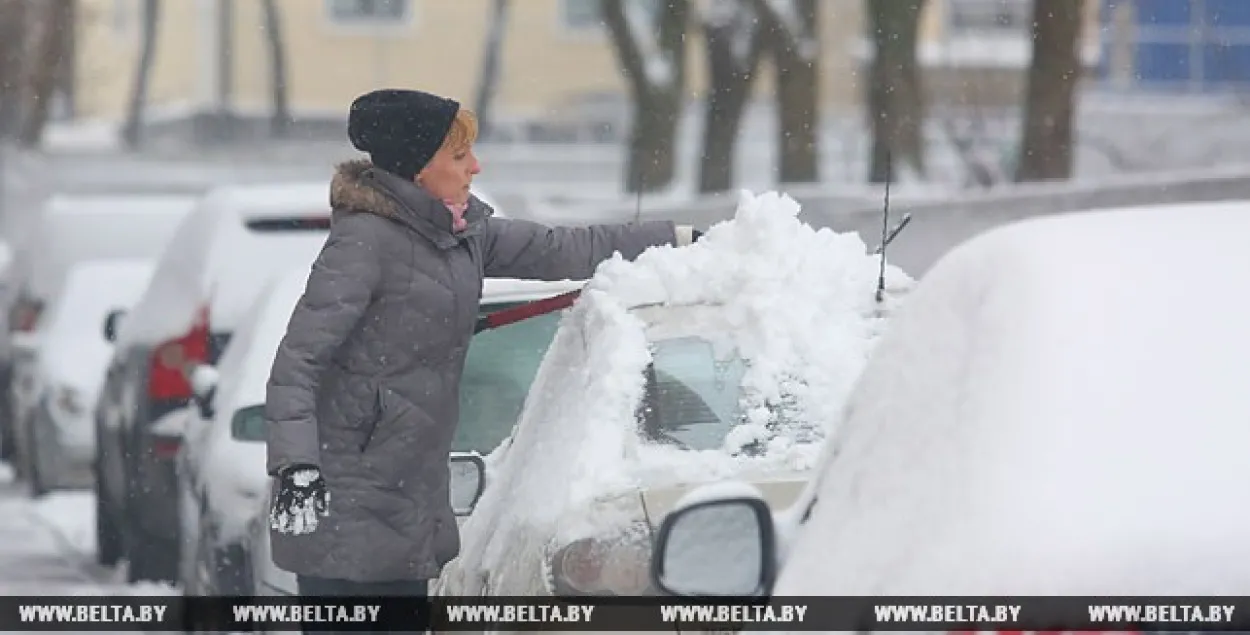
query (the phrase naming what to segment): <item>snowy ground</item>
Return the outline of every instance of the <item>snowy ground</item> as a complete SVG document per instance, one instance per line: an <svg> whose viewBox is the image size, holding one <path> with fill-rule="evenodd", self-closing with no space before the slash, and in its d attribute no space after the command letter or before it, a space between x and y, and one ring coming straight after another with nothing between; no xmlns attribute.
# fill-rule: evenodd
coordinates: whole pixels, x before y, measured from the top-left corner
<svg viewBox="0 0 1250 635"><path fill-rule="evenodd" d="M29 497L23 484L15 482L10 466L0 462L0 595L166 595L175 592L172 588L160 585L129 585L124 581L124 568L110 569L99 566L94 560L94 499L90 492L60 492L34 500Z"/></svg>

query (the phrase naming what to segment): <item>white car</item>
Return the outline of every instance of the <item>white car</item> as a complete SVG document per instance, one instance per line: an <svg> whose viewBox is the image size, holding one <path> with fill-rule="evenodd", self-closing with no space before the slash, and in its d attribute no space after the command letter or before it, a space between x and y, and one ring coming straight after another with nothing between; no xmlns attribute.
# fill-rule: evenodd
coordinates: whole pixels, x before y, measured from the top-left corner
<svg viewBox="0 0 1250 635"><path fill-rule="evenodd" d="M71 267L59 296L51 302L41 333L42 342L35 359L34 369L40 389L35 410L28 426L22 426L24 446L19 450L34 495L40 495L52 489L90 487L95 440L91 411L100 387L110 354L118 316L137 300L151 277L153 265L150 260L119 260L88 260Z"/></svg>
<svg viewBox="0 0 1250 635"><path fill-rule="evenodd" d="M10 374L0 373L9 383L0 388L9 391L8 410L0 419L0 435L18 451L25 443L17 439L36 406L40 389L33 365L39 345L40 318L47 304L60 295L68 271L77 263L89 260L114 259L153 259L159 255L195 202L194 197L161 195L56 195L31 215L30 226L19 238L7 276L12 287L8 292L10 324L13 329ZM22 457L12 456L20 476L25 477L24 469L30 462Z"/></svg>
<svg viewBox="0 0 1250 635"><path fill-rule="evenodd" d="M266 473L265 432L263 413L266 384L274 356L295 305L304 289L309 269L303 267L279 279L265 292L223 357L217 383L210 370L200 369L199 402L211 402L212 417L192 415L185 438L182 467L184 536L196 548L186 551L187 592L191 594L258 595L295 594L295 576L274 566L269 555L267 515L270 480ZM460 423L452 445L452 504L463 515L467 515L485 486L485 467L480 455L490 452L507 437L524 403L528 388L555 332L560 315L552 313L477 333L469 347L462 381ZM578 283L487 279L483 285L482 312L489 313L580 288Z"/></svg>
<svg viewBox="0 0 1250 635"><path fill-rule="evenodd" d="M989 231L952 250L921 281L895 316L850 401L841 432L828 443L822 466L794 507L776 512L748 484L729 481L695 492L665 519L658 536L653 571L656 586L676 595L798 596L1243 595L1250 591L1250 572L1236 564L1250 557L1250 516L1238 501L1250 476L1250 391L1245 388L1250 355L1250 302L1243 291L1250 282L1250 219L1245 201L1082 213L1022 222Z"/></svg>
<svg viewBox="0 0 1250 635"><path fill-rule="evenodd" d="M873 297L880 264L856 235L817 232L797 219L798 205L772 194L745 198L735 219L712 227L697 244L683 248L661 247L648 250L632 263L617 258L604 263L563 322L546 357L509 443L489 457L489 484L478 507L463 526L461 555L444 569L435 592L447 596L652 595L648 578L650 530L684 492L708 480L734 475L753 481L776 503L788 504L801 490L827 432L835 428L842 401L871 350L890 303L879 305ZM895 296L907 276L889 267Z"/></svg>
<svg viewBox="0 0 1250 635"><path fill-rule="evenodd" d="M129 581L177 581L180 543L177 482L173 463L182 441L172 426L153 427L154 423L187 405L193 394L186 374L195 363L216 364L236 328L241 327L248 308L270 276L297 266L310 267L329 235L331 216L325 183L283 183L267 185L226 186L209 191L185 218L158 258L150 285L122 322L95 412L96 434L97 541L99 562L109 565L127 559Z"/></svg>

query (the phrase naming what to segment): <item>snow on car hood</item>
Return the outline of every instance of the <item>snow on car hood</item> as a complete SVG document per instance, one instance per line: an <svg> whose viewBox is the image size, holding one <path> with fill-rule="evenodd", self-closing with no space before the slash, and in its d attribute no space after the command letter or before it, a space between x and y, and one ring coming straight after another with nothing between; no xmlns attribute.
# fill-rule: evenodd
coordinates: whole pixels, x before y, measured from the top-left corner
<svg viewBox="0 0 1250 635"><path fill-rule="evenodd" d="M498 571L496 564L514 557L505 538L517 521L509 510L525 510L525 525L546 524L566 540L635 519L582 513L593 502L648 486L710 480L731 475L811 469L819 452L820 442L786 448L786 439L775 438L762 456L735 456L729 452L676 450L645 443L639 438L634 412L644 390L643 371L651 359L643 322L630 308L651 304L716 306L717 331L724 333L751 367L742 382L764 397L780 394L787 376L799 376L805 383L807 416L831 429L839 419L843 402L858 377L884 321L874 294L880 263L855 233L839 234L826 229L816 230L798 220L799 204L776 192L756 196L744 192L734 219L713 225L698 243L684 248L653 247L631 263L617 256L601 264L576 305L568 313L539 370L513 439L490 457L491 479L482 499L465 527L462 553L467 569ZM887 286L898 292L913 283L899 268L887 267ZM759 416L739 434L767 436Z"/></svg>

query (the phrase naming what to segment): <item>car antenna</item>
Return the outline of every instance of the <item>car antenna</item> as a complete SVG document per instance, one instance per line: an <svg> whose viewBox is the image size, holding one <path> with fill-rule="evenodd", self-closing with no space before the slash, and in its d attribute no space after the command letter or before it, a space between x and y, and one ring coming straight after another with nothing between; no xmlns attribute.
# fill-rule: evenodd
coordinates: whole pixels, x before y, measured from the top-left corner
<svg viewBox="0 0 1250 635"><path fill-rule="evenodd" d="M889 238L889 215L890 187L892 179L892 155L888 148L886 154L886 173L885 177L881 244L878 250L880 254L880 264L877 288L875 298L878 303L882 302L884 297L886 264L886 256L885 252Z"/></svg>
<svg viewBox="0 0 1250 635"><path fill-rule="evenodd" d="M890 188L893 174L892 167L892 157L887 149L886 160L887 164L882 225L882 241L873 254L881 256L880 268L876 293L876 300L879 304L884 299L885 284L886 248L910 222L913 214L905 213L901 219L892 229L889 225L889 216Z"/></svg>

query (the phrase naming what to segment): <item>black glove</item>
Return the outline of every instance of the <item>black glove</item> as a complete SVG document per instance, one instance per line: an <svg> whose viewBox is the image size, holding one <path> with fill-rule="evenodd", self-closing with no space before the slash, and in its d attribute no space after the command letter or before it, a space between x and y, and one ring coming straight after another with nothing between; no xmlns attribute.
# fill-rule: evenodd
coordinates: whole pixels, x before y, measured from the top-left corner
<svg viewBox="0 0 1250 635"><path fill-rule="evenodd" d="M282 469L278 475L280 482L270 510L270 527L280 533L297 535L312 533L317 528L320 518L328 515L329 494L318 466L307 464L296 464Z"/></svg>
<svg viewBox="0 0 1250 635"><path fill-rule="evenodd" d="M698 241L703 234L704 233L700 231L692 228L692 243Z"/></svg>

